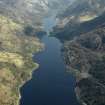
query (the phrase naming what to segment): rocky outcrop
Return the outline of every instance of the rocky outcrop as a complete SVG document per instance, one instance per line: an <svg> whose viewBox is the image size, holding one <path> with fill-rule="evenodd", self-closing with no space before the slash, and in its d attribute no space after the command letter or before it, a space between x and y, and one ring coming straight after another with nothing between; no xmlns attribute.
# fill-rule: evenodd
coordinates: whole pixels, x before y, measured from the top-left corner
<svg viewBox="0 0 105 105"><path fill-rule="evenodd" d="M105 26L104 28L100 28L86 34L80 35L80 36L73 39L73 40L66 42L65 43L63 48L62 51L64 58L65 63L68 69L68 73L69 72L73 73L76 78L76 83L77 81L76 88L75 87L76 94L78 99L82 105L105 105Z"/></svg>

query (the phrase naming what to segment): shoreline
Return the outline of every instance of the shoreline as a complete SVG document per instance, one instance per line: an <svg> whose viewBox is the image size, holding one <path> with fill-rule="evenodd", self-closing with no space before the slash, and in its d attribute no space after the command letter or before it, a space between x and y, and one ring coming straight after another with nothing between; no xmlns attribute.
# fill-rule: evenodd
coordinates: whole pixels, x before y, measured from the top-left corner
<svg viewBox="0 0 105 105"><path fill-rule="evenodd" d="M23 81L25 82L19 86L18 90L19 96L19 100L17 104L18 105L20 105L20 101L22 97L21 94L20 90L26 83L32 79L32 75L34 71L35 72L39 67L39 65L40 64L34 63L38 65L37 66L34 70L30 72L30 76L28 80L27 81Z"/></svg>
<svg viewBox="0 0 105 105"><path fill-rule="evenodd" d="M33 61L36 66L37 67L35 67L31 70L29 74L30 76L26 81L22 81L24 82L19 86L18 90L19 96L19 100L17 101L17 105L20 105L21 98L22 98L20 90L27 82L31 80L33 76L32 77L34 71L35 72L39 67L40 66L37 62ZM32 55L34 55L39 53L45 50L45 47L43 43L41 42L43 44L42 48L39 48L41 49L37 52ZM33 58L33 57L34 56L30 57Z"/></svg>

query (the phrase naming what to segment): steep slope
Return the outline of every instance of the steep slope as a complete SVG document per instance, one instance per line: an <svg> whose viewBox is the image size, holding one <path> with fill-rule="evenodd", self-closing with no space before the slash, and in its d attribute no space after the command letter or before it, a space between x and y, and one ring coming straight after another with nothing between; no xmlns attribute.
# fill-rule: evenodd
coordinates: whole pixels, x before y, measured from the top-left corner
<svg viewBox="0 0 105 105"><path fill-rule="evenodd" d="M38 64L33 62L32 57L33 53L35 53L39 52L43 48L43 44L39 41L39 39L34 36L34 38L30 33L26 34L25 31L27 26L28 28L30 25L31 29L32 29L36 31L36 28L40 30L41 25L39 23L42 20L38 18L40 21L37 20L37 18L35 18L38 23L35 22L34 19L34 15L36 16L36 14L34 14L34 4L33 1L31 6L31 1L25 0L1 0L0 3L0 105L19 105L19 100L20 96L19 89L25 82L31 78L31 76L32 70L36 69L38 66ZM41 14L40 16L37 17L41 17Z"/></svg>
<svg viewBox="0 0 105 105"><path fill-rule="evenodd" d="M93 18L98 16L103 13L104 9L105 11L105 5L104 7L105 1L103 0L77 0L74 2L68 7L67 8L64 12L58 15L58 17L63 19L64 18L70 17L74 17L75 20L76 18L78 22L88 21L89 20L93 19Z"/></svg>
<svg viewBox="0 0 105 105"><path fill-rule="evenodd" d="M62 11L64 11L67 7L68 6L72 3L72 0L48 0L49 14L52 15L56 15L62 13ZM54 13L53 14L53 12L54 12Z"/></svg>
<svg viewBox="0 0 105 105"><path fill-rule="evenodd" d="M38 64L33 62L32 57L33 53L36 53L42 50L44 46L43 45L36 36L36 34L35 33L43 30L42 21L45 16L49 16L50 11L55 8L54 5L56 4L60 4L60 2L55 0L9 0L0 0L0 105L19 105L19 98L21 98L19 93L19 89L25 82L31 78L31 74L34 69L38 68ZM61 10L56 8L55 10ZM62 0L63 3L64 0ZM33 36L34 34L34 38Z"/></svg>
<svg viewBox="0 0 105 105"><path fill-rule="evenodd" d="M41 26L42 19L47 13L48 9L47 2L47 0L1 0L0 3L0 13L4 15L9 17L10 18L14 19L14 21L16 21L26 25L31 25L37 29L39 30L40 28L40 30L43 29L42 24Z"/></svg>
<svg viewBox="0 0 105 105"><path fill-rule="evenodd" d="M99 27L103 27L105 24L105 13L103 13L103 14L99 16L92 20L78 24L76 23L77 24L72 23L74 24L68 24L63 28L59 28L55 27L52 33L51 31L51 34L54 35L61 40L64 40L62 41L67 40L73 39L75 36L78 36L84 33L86 33L93 30L94 29Z"/></svg>
<svg viewBox="0 0 105 105"><path fill-rule="evenodd" d="M68 4L71 2L68 0L57 0L59 1L53 0L1 0L0 3L0 14L2 14L9 17L10 18L14 19L14 21L16 21L26 25L31 25L35 28L36 32L38 29L38 31L43 30L43 26L42 24L43 18L56 14L59 12L61 12L65 7L66 9L66 4Z"/></svg>
<svg viewBox="0 0 105 105"><path fill-rule="evenodd" d="M105 27L97 29L96 29L93 31L86 34L80 35L80 37L78 37L71 41L69 41L64 44L64 49L63 47L62 51L64 57L64 60L69 72L73 73L76 78L76 82L77 82L75 91L78 99L82 105L105 105L105 69Z"/></svg>
<svg viewBox="0 0 105 105"><path fill-rule="evenodd" d="M72 38L73 36L78 35L82 33L87 32L93 29L94 28L99 27L97 26L102 25L102 21L105 21L101 19L103 18L101 17L104 17L105 5L104 7L105 1L103 0L79 0L77 1L76 1L65 10L62 14L58 15L58 23L56 27L54 27L52 34L53 34L59 38L63 39L63 38L67 40L68 39ZM95 23L96 20L96 25ZM98 18L100 19L97 19ZM97 24L98 23L100 24Z"/></svg>
<svg viewBox="0 0 105 105"><path fill-rule="evenodd" d="M19 90L20 86L22 86L24 82L25 82L30 79L32 71L38 67L38 64L34 63L32 59L32 54L38 52L42 49L43 45L40 42L36 37L28 36L24 35L23 31L22 31L24 27L22 25L15 22L13 20L2 15L0 15L0 105L19 105L19 97L20 99Z"/></svg>

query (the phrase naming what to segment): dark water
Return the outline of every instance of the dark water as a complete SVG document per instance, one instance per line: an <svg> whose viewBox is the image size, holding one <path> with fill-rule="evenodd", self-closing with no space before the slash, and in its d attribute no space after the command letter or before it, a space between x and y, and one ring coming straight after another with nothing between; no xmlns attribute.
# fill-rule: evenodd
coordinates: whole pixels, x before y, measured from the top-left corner
<svg viewBox="0 0 105 105"><path fill-rule="evenodd" d="M61 56L61 49L62 45L59 40L53 37L49 37L46 35L42 37L42 41L45 45L45 50L42 52L35 55L33 59L35 60L35 62L39 63L40 66L37 71L34 72L33 75L32 79L24 85L21 89L21 97L22 95L21 101L21 105L79 105L77 102L74 90L75 84L75 79L73 76L66 72L66 68L64 64L63 60ZM46 18L43 21L43 25L45 28L45 29L47 32L52 29L52 27L56 25L57 22L53 14L52 17Z"/></svg>
<svg viewBox="0 0 105 105"><path fill-rule="evenodd" d="M42 39L42 42L45 43L46 47L46 49L42 52L36 55L35 55L34 59L38 64L39 62L40 66L37 71L34 72L32 80L31 80L24 85L21 89L21 93L22 97L21 101L21 105L79 105L77 102L74 90L75 84L75 80L73 77L73 76L66 72L66 69L61 56L61 45L60 41L53 37L44 36Z"/></svg>

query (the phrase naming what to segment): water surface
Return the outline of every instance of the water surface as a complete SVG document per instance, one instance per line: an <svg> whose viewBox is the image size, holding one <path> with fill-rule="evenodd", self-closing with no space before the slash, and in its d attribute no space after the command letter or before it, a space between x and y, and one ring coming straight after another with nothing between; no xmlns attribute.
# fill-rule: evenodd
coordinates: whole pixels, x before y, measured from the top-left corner
<svg viewBox="0 0 105 105"><path fill-rule="evenodd" d="M47 35L42 38L42 42L45 43L45 47L46 46L44 51L34 56L34 60L38 63L39 63L40 66L37 71L34 72L33 75L32 79L23 86L21 90L22 99L21 100L21 105L79 105L77 102L74 90L75 85L75 81L74 77L70 74L66 72L66 68L62 59L61 54L61 47L62 45L59 40L53 37L48 37Z"/></svg>
<svg viewBox="0 0 105 105"><path fill-rule="evenodd" d="M21 105L79 105L76 98L74 89L75 87L75 78L70 74L66 72L66 68L63 61L61 54L61 49L62 45L60 41L54 37L48 37L48 35L44 35L41 40L45 45L45 49L43 52L39 53L38 54L33 57L35 58L33 58L35 62L39 63L40 67L35 71L33 73L32 79L25 84L21 89L21 97L22 95L21 101ZM56 25L56 20L54 14L52 17L46 18L43 21L43 25L45 28L45 29L47 32L52 29L52 27Z"/></svg>

